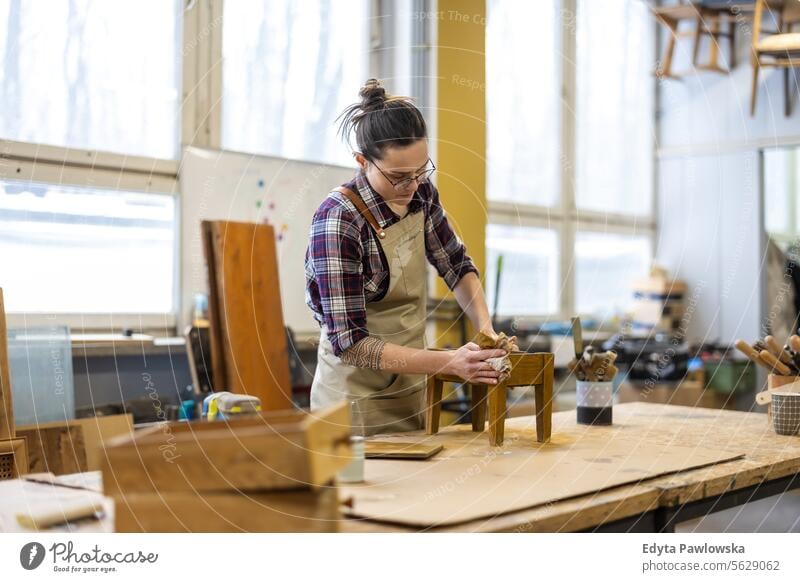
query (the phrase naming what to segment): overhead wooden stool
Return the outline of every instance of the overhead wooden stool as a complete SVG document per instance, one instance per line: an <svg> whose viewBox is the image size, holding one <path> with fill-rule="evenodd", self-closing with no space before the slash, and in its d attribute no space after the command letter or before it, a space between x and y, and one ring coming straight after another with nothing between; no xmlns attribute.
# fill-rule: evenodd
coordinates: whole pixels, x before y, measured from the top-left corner
<svg viewBox="0 0 800 582"><path fill-rule="evenodd" d="M495 385L471 383L472 425L473 432L483 432L488 416L491 445L499 446L503 443L507 388L526 386L534 386L537 441L542 443L550 441L551 431L552 407L554 376L554 357L552 353L510 353L509 357L512 368L505 380ZM436 374L427 376L426 399L426 434L434 434L438 433L444 382L463 383L463 380L455 376L444 374Z"/></svg>

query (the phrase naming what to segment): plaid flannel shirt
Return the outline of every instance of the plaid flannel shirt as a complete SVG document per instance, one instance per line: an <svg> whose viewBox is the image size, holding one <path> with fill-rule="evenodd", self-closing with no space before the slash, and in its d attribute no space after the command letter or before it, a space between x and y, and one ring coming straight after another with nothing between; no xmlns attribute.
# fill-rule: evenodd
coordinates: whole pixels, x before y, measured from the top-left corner
<svg viewBox="0 0 800 582"><path fill-rule="evenodd" d="M378 301L383 298L388 290L389 280L388 262L371 227L351 202L338 192L333 191L324 200L313 217L305 262L306 288L306 301L320 325L325 325L334 351L337 356L368 335L367 326L366 303ZM408 206L408 213L424 212L426 256L450 289L454 288L464 275L470 272L478 272L463 243L453 230L440 203L437 189L429 182L420 186ZM401 220L369 184L362 171L353 180L344 186L359 194L383 229Z"/></svg>

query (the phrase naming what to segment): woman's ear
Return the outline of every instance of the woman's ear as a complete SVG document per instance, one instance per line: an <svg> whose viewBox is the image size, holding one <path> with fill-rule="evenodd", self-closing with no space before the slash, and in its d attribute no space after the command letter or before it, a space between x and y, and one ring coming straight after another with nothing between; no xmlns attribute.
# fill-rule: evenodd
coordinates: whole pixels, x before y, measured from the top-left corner
<svg viewBox="0 0 800 582"><path fill-rule="evenodd" d="M359 152L353 152L354 159L358 165L362 170L366 170L367 166L367 160L363 154Z"/></svg>

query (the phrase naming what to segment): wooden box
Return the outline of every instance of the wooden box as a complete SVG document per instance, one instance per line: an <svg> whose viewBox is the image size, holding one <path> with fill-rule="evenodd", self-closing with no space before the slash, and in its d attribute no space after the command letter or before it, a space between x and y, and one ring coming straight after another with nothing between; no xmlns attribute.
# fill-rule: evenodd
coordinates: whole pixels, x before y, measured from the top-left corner
<svg viewBox="0 0 800 582"><path fill-rule="evenodd" d="M100 470L102 460L105 456L105 443L118 436L132 434L133 430L132 415L122 414L42 423L31 425L21 425L16 427L17 436L26 438L30 473L49 472L58 475Z"/></svg>
<svg viewBox="0 0 800 582"><path fill-rule="evenodd" d="M23 475L28 473L28 463L26 441L24 438L8 439L0 440L0 480L15 479Z"/></svg>
<svg viewBox="0 0 800 582"><path fill-rule="evenodd" d="M343 402L328 408L310 413L295 410L264 413L256 417L225 422L209 422L205 421L164 423L108 442L102 469L105 494L109 495L139 493L254 491L320 486L329 482L351 459L349 406Z"/></svg>
<svg viewBox="0 0 800 582"><path fill-rule="evenodd" d="M159 532L164 533L189 532L337 532L340 517L338 491L335 486L322 488L286 491L207 493L185 491L161 494L137 493L115 496L115 532Z"/></svg>
<svg viewBox="0 0 800 582"><path fill-rule="evenodd" d="M59 475L88 471L85 446L82 427L69 421L57 421L16 427L17 436L26 439L28 456L28 469L30 473L38 473L47 472Z"/></svg>

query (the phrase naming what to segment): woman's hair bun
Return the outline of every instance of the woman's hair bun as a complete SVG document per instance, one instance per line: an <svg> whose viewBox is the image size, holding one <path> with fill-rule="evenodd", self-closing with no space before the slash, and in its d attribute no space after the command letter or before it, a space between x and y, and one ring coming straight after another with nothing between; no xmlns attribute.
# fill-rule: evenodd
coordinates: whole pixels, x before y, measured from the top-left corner
<svg viewBox="0 0 800 582"><path fill-rule="evenodd" d="M356 142L361 153L369 160L381 159L384 149L392 146L405 147L420 139L427 138L427 127L422 114L409 98L389 95L376 78L369 78L359 90L360 102L349 105L339 116L339 132L349 145L351 135L355 134Z"/></svg>
<svg viewBox="0 0 800 582"><path fill-rule="evenodd" d="M369 78L361 88L358 95L361 97L361 108L363 111L367 111L375 109L383 104L387 99L387 95L386 91L381 85L380 81L374 78Z"/></svg>

